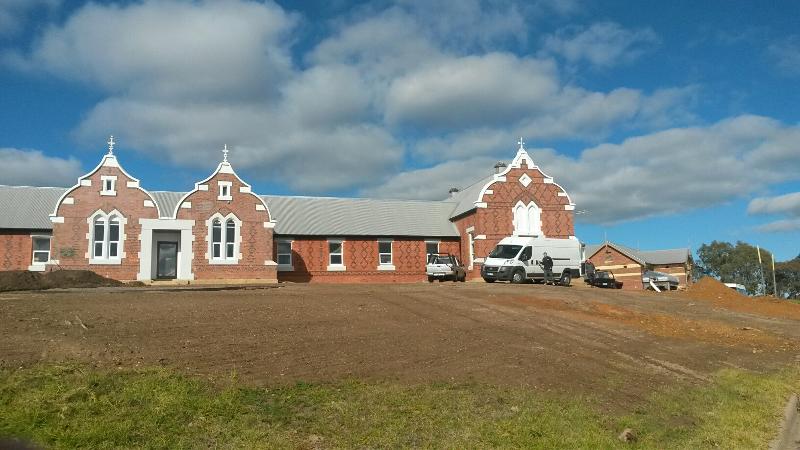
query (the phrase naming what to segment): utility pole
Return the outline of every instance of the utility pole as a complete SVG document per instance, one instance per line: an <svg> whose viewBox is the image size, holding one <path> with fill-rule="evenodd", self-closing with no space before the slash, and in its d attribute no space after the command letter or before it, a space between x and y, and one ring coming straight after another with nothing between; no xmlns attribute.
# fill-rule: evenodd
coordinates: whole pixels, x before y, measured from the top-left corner
<svg viewBox="0 0 800 450"><path fill-rule="evenodd" d="M766 282L764 273L762 260L760 252L760 248L757 244L757 250L759 266L760 271L762 279L763 289L762 293L763 292L765 296L766 294Z"/></svg>
<svg viewBox="0 0 800 450"><path fill-rule="evenodd" d="M775 298L778 298L777 293L777 285L776 280L775 265L774 254L772 254L772 272L773 280L774 294Z"/></svg>

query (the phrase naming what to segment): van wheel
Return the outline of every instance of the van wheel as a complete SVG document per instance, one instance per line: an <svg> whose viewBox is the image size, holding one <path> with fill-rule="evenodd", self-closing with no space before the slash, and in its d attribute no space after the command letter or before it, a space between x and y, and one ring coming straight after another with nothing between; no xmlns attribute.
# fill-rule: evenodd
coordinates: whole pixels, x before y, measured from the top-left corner
<svg viewBox="0 0 800 450"><path fill-rule="evenodd" d="M513 273L511 282L514 284L519 284L524 283L525 279L524 271L520 270L517 270Z"/></svg>
<svg viewBox="0 0 800 450"><path fill-rule="evenodd" d="M563 286L569 286L571 282L571 274L568 272L564 272L566 273L563 273L561 278L560 283Z"/></svg>

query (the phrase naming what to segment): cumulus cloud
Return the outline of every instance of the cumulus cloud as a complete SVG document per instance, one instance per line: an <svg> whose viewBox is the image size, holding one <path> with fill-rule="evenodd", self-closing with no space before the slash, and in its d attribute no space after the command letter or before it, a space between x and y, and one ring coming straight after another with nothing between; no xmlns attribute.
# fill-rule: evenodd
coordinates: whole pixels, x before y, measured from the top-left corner
<svg viewBox="0 0 800 450"><path fill-rule="evenodd" d="M748 213L754 215L780 215L787 216L790 218L773 221L757 227L757 230L763 232L783 232L800 230L800 192L786 194L772 197L761 197L751 200L748 206Z"/></svg>
<svg viewBox="0 0 800 450"><path fill-rule="evenodd" d="M429 168L418 169L400 173L381 186L367 189L361 192L367 196L385 198L406 198L430 200L440 200L446 197L450 188L462 189L474 182L490 174L495 161L485 157L478 157L465 160L448 161Z"/></svg>
<svg viewBox="0 0 800 450"><path fill-rule="evenodd" d="M800 127L784 125L769 118L747 115L724 120L708 126L675 128L626 139L618 144L603 144L583 150L577 157L571 157L549 149L530 150L535 162L567 190L580 209L588 211L579 218L590 223L615 223L716 205L755 192L771 184L799 178L795 167L800 167ZM370 191L389 197L411 194L408 185L421 184L430 173L446 178L451 173L450 183L442 182L425 192L415 192L419 198L444 198L446 192L441 186L459 182L469 175L477 178L492 172L489 160L476 160L477 166L468 170L450 170L453 162L444 162L429 169L404 172L389 180L383 188ZM512 147L506 144L505 154L509 154Z"/></svg>
<svg viewBox="0 0 800 450"><path fill-rule="evenodd" d="M0 148L0 179L4 184L11 185L36 186L51 186L56 187L73 185L82 173L80 162L74 158L67 159L48 156L38 150L9 148Z"/></svg>
<svg viewBox="0 0 800 450"><path fill-rule="evenodd" d="M614 22L599 22L588 27L572 26L564 28L544 39L543 48L545 52L561 56L570 63L585 61L595 66L602 67L609 67L630 62L659 44L659 38L651 28L627 29Z"/></svg>

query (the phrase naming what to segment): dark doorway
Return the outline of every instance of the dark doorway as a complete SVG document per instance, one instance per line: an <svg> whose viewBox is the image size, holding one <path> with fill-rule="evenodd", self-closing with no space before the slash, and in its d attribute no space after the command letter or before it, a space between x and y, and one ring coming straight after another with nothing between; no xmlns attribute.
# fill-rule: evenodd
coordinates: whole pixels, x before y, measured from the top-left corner
<svg viewBox="0 0 800 450"><path fill-rule="evenodd" d="M178 242L157 242L157 279L177 279L177 266Z"/></svg>

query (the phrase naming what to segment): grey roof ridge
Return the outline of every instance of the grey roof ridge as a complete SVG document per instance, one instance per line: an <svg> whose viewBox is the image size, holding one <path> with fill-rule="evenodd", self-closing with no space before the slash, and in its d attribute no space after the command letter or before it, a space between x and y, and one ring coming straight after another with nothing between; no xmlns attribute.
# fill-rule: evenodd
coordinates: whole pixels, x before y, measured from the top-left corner
<svg viewBox="0 0 800 450"><path fill-rule="evenodd" d="M16 185L10 185L0 184L1 189L2 188L24 188L47 189L54 189L67 190L71 188L72 187L68 187L46 186L38 186Z"/></svg>

